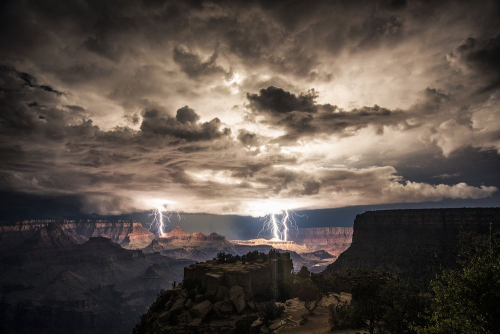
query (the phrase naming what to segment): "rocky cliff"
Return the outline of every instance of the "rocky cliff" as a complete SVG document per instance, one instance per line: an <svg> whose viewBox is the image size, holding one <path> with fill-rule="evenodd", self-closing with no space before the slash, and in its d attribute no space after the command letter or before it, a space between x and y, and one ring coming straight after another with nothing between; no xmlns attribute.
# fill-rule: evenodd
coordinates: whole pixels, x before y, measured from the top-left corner
<svg viewBox="0 0 500 334"><path fill-rule="evenodd" d="M462 209L436 209L370 211L359 215L355 218L352 244L337 260L327 268L326 272L333 272L354 269L379 269L395 273L403 277L410 277L424 285L429 282L442 267L454 266L459 249L459 241L465 233L487 235L490 231L490 222L493 230L500 230L500 208L464 208Z"/></svg>
<svg viewBox="0 0 500 334"><path fill-rule="evenodd" d="M283 309L276 305L275 300L283 301L288 298L291 291L293 280L292 272L293 264L289 253L273 254L267 255L263 254L248 261L238 261L230 263L220 262L215 260L190 265L184 269L184 280L181 286L160 294L156 301L142 317L140 322L133 333L268 333L277 329L283 324L281 318L271 322L280 315Z"/></svg>
<svg viewBox="0 0 500 334"><path fill-rule="evenodd" d="M296 243L305 245L315 251L324 250L336 257L350 246L354 229L346 227L320 227L318 228L299 228L296 235L292 234L292 238Z"/></svg>
<svg viewBox="0 0 500 334"><path fill-rule="evenodd" d="M89 238L102 236L110 239L114 242L120 244L122 247L130 249L140 249L146 247L154 238L154 234L147 229L143 227L141 223L133 221L117 220L118 221L98 220L83 220L79 221L71 220L27 220L11 225L6 225L0 226L0 250L9 248L22 243L26 240L34 236L41 228L50 224L57 224L65 231L73 235L78 242L82 243L86 242Z"/></svg>

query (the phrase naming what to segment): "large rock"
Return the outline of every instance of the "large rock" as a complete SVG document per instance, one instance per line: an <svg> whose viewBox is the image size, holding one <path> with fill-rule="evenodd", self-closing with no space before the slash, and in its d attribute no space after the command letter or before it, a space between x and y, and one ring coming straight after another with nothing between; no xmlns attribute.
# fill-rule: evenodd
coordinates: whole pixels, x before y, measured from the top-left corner
<svg viewBox="0 0 500 334"><path fill-rule="evenodd" d="M163 312L163 313L159 315L159 319L161 323L166 323L170 320L172 312L168 311L167 312Z"/></svg>
<svg viewBox="0 0 500 334"><path fill-rule="evenodd" d="M174 303L170 310L170 312L174 312L173 313L181 311L184 307L184 305L186 301L187 300L182 297L179 297Z"/></svg>
<svg viewBox="0 0 500 334"><path fill-rule="evenodd" d="M195 296L195 302L196 304L200 303L204 301L204 296L201 294L199 294Z"/></svg>
<svg viewBox="0 0 500 334"><path fill-rule="evenodd" d="M190 311L191 315L195 318L199 318L203 319L209 315L213 308L212 303L207 300L203 302L192 307Z"/></svg>
<svg viewBox="0 0 500 334"><path fill-rule="evenodd" d="M245 295L243 288L239 286L233 286L229 291L229 296L231 301L234 305L235 306L238 313L240 313L244 310L246 306L246 302Z"/></svg>
<svg viewBox="0 0 500 334"><path fill-rule="evenodd" d="M249 329L249 333L252 334L259 334L260 332L261 327L264 325L261 319L256 319L251 325Z"/></svg>
<svg viewBox="0 0 500 334"><path fill-rule="evenodd" d="M233 313L234 308L232 302L225 300L226 301L221 301L217 302L213 305L215 310L216 311L218 315L228 315L232 313Z"/></svg>

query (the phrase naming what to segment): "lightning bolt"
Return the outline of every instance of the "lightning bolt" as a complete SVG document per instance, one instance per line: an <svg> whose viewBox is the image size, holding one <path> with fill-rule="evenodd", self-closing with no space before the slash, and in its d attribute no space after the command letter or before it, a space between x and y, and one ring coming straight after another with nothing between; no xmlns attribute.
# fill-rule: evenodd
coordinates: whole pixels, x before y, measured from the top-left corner
<svg viewBox="0 0 500 334"><path fill-rule="evenodd" d="M165 236L166 222L170 222L172 215L177 215L179 222L181 219L180 213L174 210L167 210L167 204L157 204L155 209L149 214L149 217L153 217L150 226L150 231L154 226L157 231L159 236L161 237Z"/></svg>
<svg viewBox="0 0 500 334"><path fill-rule="evenodd" d="M298 232L298 226L295 217L308 217L305 215L301 215L296 213L292 210L278 210L277 212L268 214L268 215L261 219L261 221L264 221L262 230L258 234L258 238L261 233L268 231L272 233L274 239L282 241L288 241L289 237L289 232L290 228L294 229Z"/></svg>

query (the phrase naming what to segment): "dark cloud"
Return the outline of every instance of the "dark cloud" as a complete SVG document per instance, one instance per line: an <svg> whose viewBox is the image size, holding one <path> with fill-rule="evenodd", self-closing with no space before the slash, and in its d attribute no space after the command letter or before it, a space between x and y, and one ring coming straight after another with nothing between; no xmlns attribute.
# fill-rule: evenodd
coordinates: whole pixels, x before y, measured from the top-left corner
<svg viewBox="0 0 500 334"><path fill-rule="evenodd" d="M253 113L260 114L264 113L268 115L262 122L274 126L286 128L288 133L280 139L295 140L303 136L311 136L325 134L331 134L339 136L349 136L361 129L371 126L377 129L378 134L383 133L383 126L393 126L401 124L409 128L406 120L416 115L414 113L397 110L391 110L378 106L357 108L349 111L327 104L323 105L314 103L318 95L314 90L304 94L296 95L273 86L260 90L259 94L246 94ZM434 99L445 99L446 95L436 90L429 89L426 93Z"/></svg>
<svg viewBox="0 0 500 334"><path fill-rule="evenodd" d="M197 122L200 118L198 114L192 109L187 106L186 106L177 110L176 118L180 123L184 123L189 122L193 123Z"/></svg>
<svg viewBox="0 0 500 334"><path fill-rule="evenodd" d="M229 73L225 71L222 67L216 64L216 61L218 56L218 52L216 51L204 62L199 55L193 53L182 47L175 47L173 51L173 60L188 77L195 79L205 76L218 75L228 75Z"/></svg>
<svg viewBox="0 0 500 334"><path fill-rule="evenodd" d="M222 125L221 121L217 117L208 122L201 123L195 122L199 119L199 115L187 106L177 110L176 117L171 117L156 109L151 109L143 111L143 119L140 130L144 133L150 133L169 136L189 141L210 140L220 138L229 135L232 131L228 128L220 129Z"/></svg>
<svg viewBox="0 0 500 334"><path fill-rule="evenodd" d="M36 78L29 74L24 72L17 71L14 67L6 65L0 65L0 72L4 74L13 74L23 81L25 87L28 87L41 89L45 91L53 93L57 95L62 95L63 93L56 90L50 86L48 85L39 85L37 82Z"/></svg>
<svg viewBox="0 0 500 334"><path fill-rule="evenodd" d="M139 124L140 120L139 114L135 113L132 115L125 115L124 117L126 120L134 125L135 125Z"/></svg>
<svg viewBox="0 0 500 334"><path fill-rule="evenodd" d="M315 112L317 107L315 104L315 100L317 97L316 91L312 90L305 94L301 94L297 96L294 94L273 86L269 86L268 88L260 90L259 94L253 94L247 93L247 98L250 102L250 106L255 110L261 112L268 112L278 114L282 114L289 113L293 111Z"/></svg>
<svg viewBox="0 0 500 334"><path fill-rule="evenodd" d="M454 53L449 54L449 59L453 61L458 61L470 69L476 72L486 79L487 85L481 89L484 91L488 91L500 87L500 35L487 39L479 39L470 37L464 41L461 45L457 47Z"/></svg>
<svg viewBox="0 0 500 334"><path fill-rule="evenodd" d="M74 195L80 209L87 211L110 212L150 209L152 199L176 199L184 211L250 214L265 214L266 205L311 208L404 201L434 201L446 198L482 198L493 195L500 182L495 174L500 147L499 96L499 6L497 1L466 2L384 1L188 1L152 0L119 2L105 1L52 2L27 0L2 2L0 17L0 89L0 191L16 191L41 196ZM233 136L228 128L239 129Z"/></svg>
<svg viewBox="0 0 500 334"><path fill-rule="evenodd" d="M259 143L259 136L255 133L242 129L238 131L238 140L243 144L247 146L257 146Z"/></svg>
<svg viewBox="0 0 500 334"><path fill-rule="evenodd" d="M304 189L303 190L301 193L303 195L314 195L319 193L320 188L321 184L318 182L314 181L310 181L303 184Z"/></svg>

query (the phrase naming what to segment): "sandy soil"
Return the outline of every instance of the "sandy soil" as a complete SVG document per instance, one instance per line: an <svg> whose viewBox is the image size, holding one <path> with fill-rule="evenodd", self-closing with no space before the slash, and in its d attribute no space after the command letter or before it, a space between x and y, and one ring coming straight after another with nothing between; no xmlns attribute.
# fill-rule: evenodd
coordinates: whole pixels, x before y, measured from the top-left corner
<svg viewBox="0 0 500 334"><path fill-rule="evenodd" d="M304 306L304 302L299 302L297 298L292 299L284 303L285 309L280 319L282 324L282 326L273 333L301 333L344 334L351 333L349 334L362 333L364 331L354 330L330 331L330 327L328 321L329 312L327 308L328 305L336 302L333 296L328 297L324 297L312 316L309 316L308 320L304 325L300 325L301 315L305 313L308 313ZM342 300L350 301L350 294L342 293L340 296Z"/></svg>

